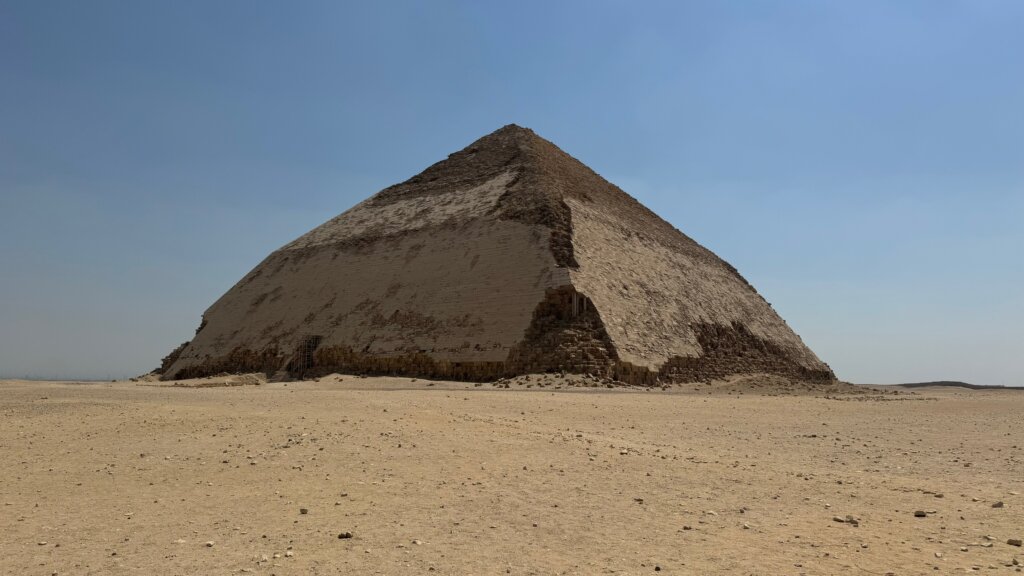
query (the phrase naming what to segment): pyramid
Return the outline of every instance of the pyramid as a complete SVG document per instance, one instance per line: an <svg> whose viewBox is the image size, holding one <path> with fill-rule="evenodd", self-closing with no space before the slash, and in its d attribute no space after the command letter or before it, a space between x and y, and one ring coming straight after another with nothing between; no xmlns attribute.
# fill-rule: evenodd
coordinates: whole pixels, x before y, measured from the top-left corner
<svg viewBox="0 0 1024 576"><path fill-rule="evenodd" d="M484 380L527 373L561 371L592 374L638 385L669 381L704 381L743 373L770 373L811 380L833 380L834 376L736 269L667 223L617 187L529 129L509 124L406 181L383 190L269 255L207 310L194 338L167 356L160 369L164 379L190 378L225 372L264 372L308 376L336 372Z"/></svg>

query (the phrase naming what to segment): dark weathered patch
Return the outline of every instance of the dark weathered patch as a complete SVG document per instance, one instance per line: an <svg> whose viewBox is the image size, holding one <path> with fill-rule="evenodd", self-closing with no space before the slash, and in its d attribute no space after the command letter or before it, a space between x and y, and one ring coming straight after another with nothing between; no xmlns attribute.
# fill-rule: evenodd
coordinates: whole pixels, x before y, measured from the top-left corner
<svg viewBox="0 0 1024 576"><path fill-rule="evenodd" d="M512 349L506 361L511 371L518 374L534 372L562 371L600 375L607 375L610 366L618 360L618 356L597 310L589 298L579 293L571 285L548 290L545 298L535 308L531 322L521 342Z"/></svg>
<svg viewBox="0 0 1024 576"><path fill-rule="evenodd" d="M800 365L792 359L777 345L753 334L742 324L735 322L729 325L703 323L690 325L702 349L700 356L688 357L673 356L658 371L663 379L676 382L708 381L736 374L765 373L782 375L804 380L823 381L833 381L835 377L831 370L812 370Z"/></svg>
<svg viewBox="0 0 1024 576"><path fill-rule="evenodd" d="M276 348L270 348L258 351L241 348L237 348L228 354L221 357L208 359L202 362L179 369L172 375L165 375L165 379L177 380L210 376L224 373L237 374L260 372L270 375L274 374L283 366L286 356Z"/></svg>

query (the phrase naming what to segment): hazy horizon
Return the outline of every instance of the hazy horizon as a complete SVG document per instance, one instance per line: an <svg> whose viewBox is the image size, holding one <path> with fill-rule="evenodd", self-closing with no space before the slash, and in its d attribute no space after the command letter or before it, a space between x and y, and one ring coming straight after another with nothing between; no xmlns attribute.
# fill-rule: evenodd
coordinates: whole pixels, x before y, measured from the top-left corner
<svg viewBox="0 0 1024 576"><path fill-rule="evenodd" d="M988 385L1024 386L1024 130L1024 76L1017 71L1024 48L1024 3L937 1L822 3L806 1L517 3L515 7L465 2L296 3L0 2L0 211L0 378L111 379L142 374L193 333L204 310L269 253L390 184L400 182L505 123L531 127L736 267L840 378L862 384L951 380Z"/></svg>

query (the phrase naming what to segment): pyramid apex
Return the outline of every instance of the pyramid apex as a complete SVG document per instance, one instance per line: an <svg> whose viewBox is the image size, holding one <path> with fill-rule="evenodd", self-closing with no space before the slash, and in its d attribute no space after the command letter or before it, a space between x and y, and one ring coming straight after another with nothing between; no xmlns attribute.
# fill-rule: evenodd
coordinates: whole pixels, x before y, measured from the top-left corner
<svg viewBox="0 0 1024 576"><path fill-rule="evenodd" d="M510 123L500 128L496 132L505 132L503 131L512 132L522 132L533 133L532 129L525 127L519 125L514 123Z"/></svg>
<svg viewBox="0 0 1024 576"><path fill-rule="evenodd" d="M500 140L513 139L519 141L535 140L541 138L531 129L514 123L510 123L480 138L480 140L485 140L502 139Z"/></svg>

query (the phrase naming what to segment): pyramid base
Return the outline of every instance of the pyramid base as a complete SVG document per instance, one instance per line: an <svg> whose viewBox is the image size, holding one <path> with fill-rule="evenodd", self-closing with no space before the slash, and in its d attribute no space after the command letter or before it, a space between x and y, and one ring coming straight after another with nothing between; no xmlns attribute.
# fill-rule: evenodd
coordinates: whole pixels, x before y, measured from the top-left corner
<svg viewBox="0 0 1024 576"><path fill-rule="evenodd" d="M459 361L436 358L425 352L375 354L356 350L346 345L322 346L323 337L307 336L290 354L274 348L257 351L238 348L225 356L206 360L164 375L165 379L177 380L229 373L263 372L269 375L283 372L294 378L313 378L333 373L411 377L428 379L484 382L534 373L562 373L585 374L630 385L653 386L673 383L708 382L745 374L772 374L809 382L831 382L836 379L831 370L810 369L794 361L784 349L754 334L741 323L727 325L706 323L689 325L703 353L699 356L673 356L655 369L622 361L596 307L590 299L569 284L547 290L545 297L534 309L531 322L520 342L511 348L506 359L497 361Z"/></svg>
<svg viewBox="0 0 1024 576"><path fill-rule="evenodd" d="M382 356L358 353L346 347L329 347L316 351L316 362L302 370L278 370L287 358L274 350L260 352L238 350L224 358L206 362L180 370L172 375L163 375L163 380L178 380L226 374L262 373L286 375L295 379L311 379L334 373L374 376L396 376L436 380L487 382L534 373L561 373L584 374L628 385L647 386L717 380L744 374L773 374L804 381L825 383L835 381L835 376L830 371L815 371L780 362L775 367L752 361L747 370L728 370L722 365L711 362L702 362L703 358L675 358L657 371L619 361L611 361L601 366L589 361L584 365L563 364L547 366L532 366L527 370L518 362L457 362L434 359L425 354Z"/></svg>

